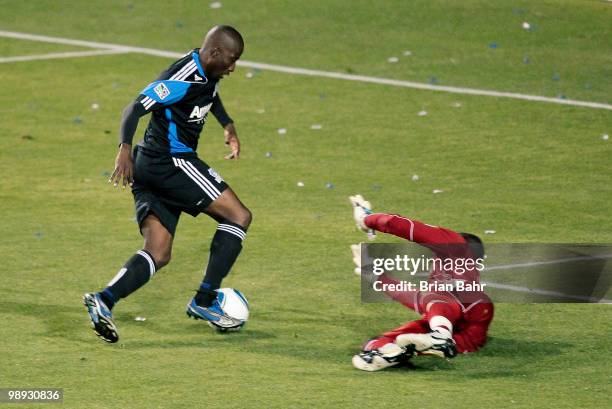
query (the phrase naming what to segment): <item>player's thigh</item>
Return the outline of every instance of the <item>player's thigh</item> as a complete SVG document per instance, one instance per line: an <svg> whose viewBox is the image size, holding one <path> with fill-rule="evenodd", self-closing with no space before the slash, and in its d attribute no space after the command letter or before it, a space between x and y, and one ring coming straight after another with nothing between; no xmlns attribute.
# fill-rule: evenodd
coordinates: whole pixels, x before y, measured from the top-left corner
<svg viewBox="0 0 612 409"><path fill-rule="evenodd" d="M240 225L246 228L250 225L252 218L251 212L246 207L239 199L232 189L228 187L222 194L205 209L205 212L217 220L227 220Z"/></svg>
<svg viewBox="0 0 612 409"><path fill-rule="evenodd" d="M250 212L220 175L203 161L196 157L188 157L180 158L172 158L174 164L178 171L177 175L173 180L171 190L165 190L165 196L180 200L180 205L185 207L184 211L193 215L203 212L209 215L218 221L229 221L245 227L249 226L252 217Z"/></svg>
<svg viewBox="0 0 612 409"><path fill-rule="evenodd" d="M163 182L157 184L156 192L167 202L194 216L205 211L211 204L222 196L228 188L227 184L217 172L196 156L173 157L169 158L170 167L165 169L164 173Z"/></svg>

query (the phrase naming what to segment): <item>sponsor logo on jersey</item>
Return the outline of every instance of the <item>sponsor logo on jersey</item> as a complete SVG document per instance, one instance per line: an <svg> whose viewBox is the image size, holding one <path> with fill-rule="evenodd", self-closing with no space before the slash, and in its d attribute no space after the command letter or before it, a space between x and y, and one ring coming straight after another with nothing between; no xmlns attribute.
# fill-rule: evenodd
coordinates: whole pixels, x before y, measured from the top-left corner
<svg viewBox="0 0 612 409"><path fill-rule="evenodd" d="M196 105L193 109L189 117L188 123L189 122L196 122L200 123L203 122L205 117L209 111L212 105L212 103L210 103L206 105L200 108L200 107Z"/></svg>
<svg viewBox="0 0 612 409"><path fill-rule="evenodd" d="M208 171L208 172L212 178L213 177L217 183L219 183L223 182L223 178L219 175L217 171L216 172L213 168L209 168Z"/></svg>
<svg viewBox="0 0 612 409"><path fill-rule="evenodd" d="M154 87L154 92L158 95L161 100L163 100L170 94L170 90L168 88L164 83L161 83Z"/></svg>

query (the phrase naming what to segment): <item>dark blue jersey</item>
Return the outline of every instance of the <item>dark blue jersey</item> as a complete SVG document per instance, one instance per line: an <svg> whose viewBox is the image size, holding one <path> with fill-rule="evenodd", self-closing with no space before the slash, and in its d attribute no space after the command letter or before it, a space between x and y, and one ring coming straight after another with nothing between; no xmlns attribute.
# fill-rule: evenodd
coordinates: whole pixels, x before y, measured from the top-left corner
<svg viewBox="0 0 612 409"><path fill-rule="evenodd" d="M223 126L231 122L231 118L226 114L218 93L219 81L209 80L200 64L198 53L200 49L194 49L173 64L142 91L137 100L147 112L153 113L143 138L145 139L138 144L148 150L163 153L175 154L195 152L197 148L199 137L211 109L219 121Z"/></svg>

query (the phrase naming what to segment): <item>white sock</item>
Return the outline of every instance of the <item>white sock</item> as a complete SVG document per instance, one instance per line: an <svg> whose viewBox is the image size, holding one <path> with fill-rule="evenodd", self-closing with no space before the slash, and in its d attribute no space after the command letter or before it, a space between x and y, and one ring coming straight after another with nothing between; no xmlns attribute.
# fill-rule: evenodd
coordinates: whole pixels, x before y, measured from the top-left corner
<svg viewBox="0 0 612 409"><path fill-rule="evenodd" d="M432 331L438 332L442 335L447 338L452 338L452 333L453 327L451 322L446 318L442 316L434 316L429 319L429 325Z"/></svg>

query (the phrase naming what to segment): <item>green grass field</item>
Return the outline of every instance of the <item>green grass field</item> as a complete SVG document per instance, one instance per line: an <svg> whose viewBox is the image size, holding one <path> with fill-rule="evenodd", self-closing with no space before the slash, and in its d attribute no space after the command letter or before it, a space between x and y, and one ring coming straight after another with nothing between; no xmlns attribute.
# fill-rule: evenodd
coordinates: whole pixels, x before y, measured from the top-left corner
<svg viewBox="0 0 612 409"><path fill-rule="evenodd" d="M0 120L1 206L0 387L64 387L64 408L347 408L360 407L459 408L596 408L609 406L612 309L607 305L565 304L498 304L486 348L448 362L419 356L415 369L397 369L371 374L354 370L349 360L367 338L417 316L397 304L361 304L359 278L354 275L349 245L364 239L353 225L347 195L361 193L374 203L375 208L478 234L493 228L487 242L612 243L612 142L601 138L612 130L610 110L445 93L277 73L239 68L221 86L225 105L236 122L243 150L240 162L225 162L222 130L212 118L201 137L200 155L220 172L255 215L243 252L224 285L241 289L252 303L251 318L244 332L224 336L186 318L183 310L200 281L215 224L205 217L183 216L176 235L172 262L145 287L116 306L115 315L121 338L118 344L108 345L95 338L81 303L82 293L102 288L142 243L133 215L132 194L109 187L121 111L172 60L138 53L0 64L2 90ZM209 2L117 1L0 1L0 29L184 52L200 45L204 32L215 23L230 23L241 30L246 40L245 60L414 81L612 103L612 4L599 1L337 1L223 1L221 9L209 9ZM0 57L89 50L82 47L0 38ZM523 21L533 25L532 32L520 28ZM398 242L389 236L377 241Z"/></svg>

